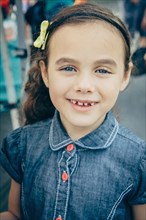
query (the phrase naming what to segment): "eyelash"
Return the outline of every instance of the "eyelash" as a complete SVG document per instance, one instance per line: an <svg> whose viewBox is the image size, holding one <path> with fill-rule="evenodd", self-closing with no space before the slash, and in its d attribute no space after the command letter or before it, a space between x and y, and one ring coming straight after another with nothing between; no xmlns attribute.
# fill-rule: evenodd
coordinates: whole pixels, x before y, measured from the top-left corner
<svg viewBox="0 0 146 220"><path fill-rule="evenodd" d="M112 73L106 69L102 68L99 69L98 68L95 72L99 71L99 74L103 75L110 74Z"/></svg>
<svg viewBox="0 0 146 220"><path fill-rule="evenodd" d="M76 69L74 67L70 66L67 66L62 68L59 70L64 71L71 72L75 71L76 73Z"/></svg>
<svg viewBox="0 0 146 220"><path fill-rule="evenodd" d="M101 74L102 75L111 74L111 72L106 69L102 68L98 69L94 72ZM74 67L70 66L65 66L67 67L64 67L60 69L61 71L72 72L76 72L76 69Z"/></svg>

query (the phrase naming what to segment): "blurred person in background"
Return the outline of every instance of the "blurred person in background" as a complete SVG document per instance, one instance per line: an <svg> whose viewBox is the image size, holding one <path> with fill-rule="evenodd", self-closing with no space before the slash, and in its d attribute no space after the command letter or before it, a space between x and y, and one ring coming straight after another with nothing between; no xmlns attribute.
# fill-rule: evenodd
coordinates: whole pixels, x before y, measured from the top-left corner
<svg viewBox="0 0 146 220"><path fill-rule="evenodd" d="M136 28L140 36L139 42L138 45L140 47L145 47L146 49L146 1L144 0L140 0L138 7L138 11L137 18Z"/></svg>
<svg viewBox="0 0 146 220"><path fill-rule="evenodd" d="M11 11L11 7L15 4L15 0L0 0L0 4L2 11L3 19L6 19L9 15Z"/></svg>
<svg viewBox="0 0 146 220"><path fill-rule="evenodd" d="M129 31L131 35L133 39L135 34L136 28L137 18L138 12L138 8L141 0L124 0L125 17L125 21L129 30Z"/></svg>
<svg viewBox="0 0 146 220"><path fill-rule="evenodd" d="M25 19L27 23L28 24L29 24L31 28L32 38L33 42L35 40L37 36L37 32L39 31L39 27L41 23L45 18L44 11L44 2L42 0L38 0L37 2L36 0L36 3L29 7L25 14Z"/></svg>
<svg viewBox="0 0 146 220"><path fill-rule="evenodd" d="M48 20L52 20L53 18L58 12L66 7L70 6L74 4L74 0L54 0L52 1L44 0L45 4L45 18Z"/></svg>
<svg viewBox="0 0 146 220"><path fill-rule="evenodd" d="M135 36L135 33L138 32L138 33L141 39L141 37L146 37L146 5L146 1L144 0L124 0L125 17L125 21L130 32L132 38L136 37Z"/></svg>
<svg viewBox="0 0 146 220"><path fill-rule="evenodd" d="M134 51L132 56L132 60L134 64L133 75L137 76L141 75L146 74L146 1L144 0L124 0L125 16L125 21L130 32L131 36L133 40L133 45ZM138 34L138 36L135 35Z"/></svg>
<svg viewBox="0 0 146 220"><path fill-rule="evenodd" d="M9 5L10 1L8 0L1 0L0 3L2 11L3 17L4 19L7 18L7 17L9 13Z"/></svg>

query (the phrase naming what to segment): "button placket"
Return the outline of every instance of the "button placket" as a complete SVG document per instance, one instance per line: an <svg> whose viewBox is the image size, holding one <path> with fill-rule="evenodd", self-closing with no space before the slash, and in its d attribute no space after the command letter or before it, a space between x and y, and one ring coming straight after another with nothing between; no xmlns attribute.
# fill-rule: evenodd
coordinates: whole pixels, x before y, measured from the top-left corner
<svg viewBox="0 0 146 220"><path fill-rule="evenodd" d="M67 151L67 147L64 152L63 150L62 156L60 160L58 165L59 171L59 179L58 184L56 197L56 201L54 215L54 220L60 220L56 218L60 218L60 217L57 216L61 216L61 219L61 220L65 220L67 211L68 202L69 198L70 186L70 174L71 170L70 170L68 162L71 160L72 163L75 163L75 161L70 159L73 157L74 157L75 151L75 147L70 145ZM73 167L75 166L70 166Z"/></svg>

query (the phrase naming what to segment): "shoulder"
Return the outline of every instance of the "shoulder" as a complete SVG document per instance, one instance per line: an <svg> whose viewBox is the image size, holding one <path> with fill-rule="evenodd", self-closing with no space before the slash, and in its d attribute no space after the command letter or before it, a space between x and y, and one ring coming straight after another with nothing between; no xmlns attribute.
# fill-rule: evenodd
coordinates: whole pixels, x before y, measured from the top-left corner
<svg viewBox="0 0 146 220"><path fill-rule="evenodd" d="M30 124L22 126L21 127L14 130L7 135L7 136L11 135L9 136L16 135L21 136L22 134L22 136L30 132L34 132L34 135L37 131L41 130L45 130L50 128L50 126L52 119L44 119L46 120L39 121L32 124Z"/></svg>
<svg viewBox="0 0 146 220"><path fill-rule="evenodd" d="M32 144L35 143L37 143L39 141L45 141L48 137L49 133L52 120L53 119L45 119L47 120L40 121L33 124L31 124L27 125L22 128L22 134L23 132L22 136L25 137L25 143L27 144L28 142Z"/></svg>
<svg viewBox="0 0 146 220"><path fill-rule="evenodd" d="M23 126L23 129L25 130L29 129L28 130L32 129L36 129L49 127L50 123L51 125L52 118L49 118L47 119L33 123L34 124L30 124Z"/></svg>
<svg viewBox="0 0 146 220"><path fill-rule="evenodd" d="M35 136L37 132L38 134L38 136L41 130L43 131L47 131L49 130L52 119L47 119L45 120L44 120L37 122L33 124L25 125L14 130L7 134L7 136L3 139L5 140L6 138L8 142L18 142L22 139L24 139L24 138L27 134L32 133L33 133Z"/></svg>
<svg viewBox="0 0 146 220"><path fill-rule="evenodd" d="M125 157L128 159L128 158L133 161L133 160L138 162L139 161L143 158L145 158L146 156L146 144L145 140L144 140L139 137L133 132L129 129L120 124L119 123L119 127L116 138L115 137L115 142L117 145L121 153Z"/></svg>
<svg viewBox="0 0 146 220"><path fill-rule="evenodd" d="M130 174L132 182L133 187L132 188L131 195L129 201L130 205L142 204L146 203L146 153L146 142L134 133L128 129L121 125L119 125L119 130L117 134L117 139L118 137L120 148L119 147L120 158L122 155L123 161L123 167L127 169Z"/></svg>
<svg viewBox="0 0 146 220"><path fill-rule="evenodd" d="M49 130L51 121L51 119L47 119L47 120L37 122L37 123L32 124L20 127L7 134L7 135L3 140L2 145L2 149L3 151L8 150L9 152L13 151L15 154L15 151L20 152L18 153L22 155L26 149L25 148L25 147L29 141L35 142L37 140L41 139L42 136L47 135L48 135Z"/></svg>
<svg viewBox="0 0 146 220"><path fill-rule="evenodd" d="M16 182L21 183L23 175L24 163L27 153L28 152L30 152L30 150L36 151L37 147L39 147L40 143L40 141L46 143L46 142L51 121L51 119L41 121L34 124L21 127L9 133L3 140L2 145L0 151L0 163L9 174Z"/></svg>
<svg viewBox="0 0 146 220"><path fill-rule="evenodd" d="M119 129L117 134L119 139L122 141L122 140L128 142L129 144L138 145L144 144L144 145L146 144L145 140L144 140L141 138L136 134L129 129L120 124L119 125Z"/></svg>

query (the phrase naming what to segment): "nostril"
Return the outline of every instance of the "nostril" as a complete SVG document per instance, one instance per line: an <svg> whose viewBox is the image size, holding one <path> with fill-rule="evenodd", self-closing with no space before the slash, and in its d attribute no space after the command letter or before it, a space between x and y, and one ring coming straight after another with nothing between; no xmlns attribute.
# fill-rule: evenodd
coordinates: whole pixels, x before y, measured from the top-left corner
<svg viewBox="0 0 146 220"><path fill-rule="evenodd" d="M93 92L92 91L91 89L85 89L81 88L83 89L78 89L77 91L84 94L89 93Z"/></svg>
<svg viewBox="0 0 146 220"><path fill-rule="evenodd" d="M84 93L90 93L94 91L94 86L95 88L94 84L89 80L91 79L84 79L82 80L78 80L75 85L75 89L77 92Z"/></svg>

